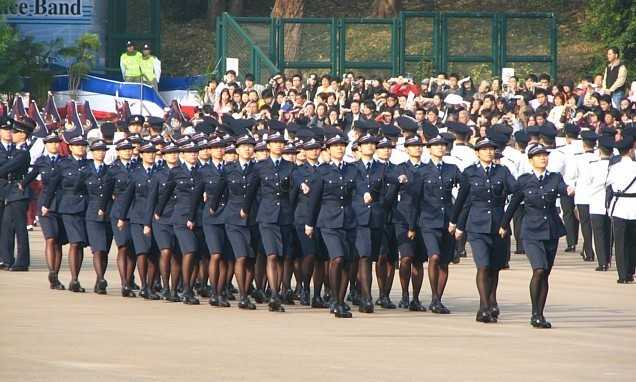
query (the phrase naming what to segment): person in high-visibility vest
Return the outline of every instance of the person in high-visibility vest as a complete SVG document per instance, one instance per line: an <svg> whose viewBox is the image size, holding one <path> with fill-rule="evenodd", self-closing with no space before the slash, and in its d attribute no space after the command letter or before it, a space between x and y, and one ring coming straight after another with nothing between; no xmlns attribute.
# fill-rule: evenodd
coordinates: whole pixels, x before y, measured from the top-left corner
<svg viewBox="0 0 636 382"><path fill-rule="evenodd" d="M127 43L127 51L122 54L120 58L120 66L122 74L124 81L129 82L141 82L141 64L142 54L135 49L133 42L129 41Z"/></svg>
<svg viewBox="0 0 636 382"><path fill-rule="evenodd" d="M145 44L142 50L142 56L140 62L141 74L143 83L151 85L153 88L158 89L157 85L160 79L161 71L161 63L159 59L155 56L151 54L151 49L149 45Z"/></svg>

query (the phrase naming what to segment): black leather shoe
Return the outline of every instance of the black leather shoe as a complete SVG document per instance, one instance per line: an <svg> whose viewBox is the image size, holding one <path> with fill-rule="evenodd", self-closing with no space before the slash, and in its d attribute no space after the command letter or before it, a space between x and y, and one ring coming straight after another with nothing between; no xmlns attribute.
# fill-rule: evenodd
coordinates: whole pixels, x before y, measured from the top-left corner
<svg viewBox="0 0 636 382"><path fill-rule="evenodd" d="M181 300L176 290L171 290L167 298L166 299L167 302L181 302Z"/></svg>
<svg viewBox="0 0 636 382"><path fill-rule="evenodd" d="M126 286L121 289L122 297L136 297L136 294L127 286Z"/></svg>
<svg viewBox="0 0 636 382"><path fill-rule="evenodd" d="M541 327L545 329L549 329L553 327L552 326L550 322L546 320L544 316L540 316L541 323Z"/></svg>
<svg viewBox="0 0 636 382"><path fill-rule="evenodd" d="M107 285L108 285L106 280L102 279L97 282L95 287L96 291L94 291L98 294L102 295L106 295L107 293Z"/></svg>
<svg viewBox="0 0 636 382"><path fill-rule="evenodd" d="M496 319L498 319L498 318L500 314L500 310L497 304L489 308L489 312L491 316L492 317Z"/></svg>
<svg viewBox="0 0 636 382"><path fill-rule="evenodd" d="M488 323L494 322L492 320L492 318L489 313L485 310L481 310L477 312L476 319L477 322Z"/></svg>
<svg viewBox="0 0 636 382"><path fill-rule="evenodd" d="M10 265L6 263L2 262L0 262L0 270L8 270L10 267Z"/></svg>
<svg viewBox="0 0 636 382"><path fill-rule="evenodd" d="M335 317L340 318L351 318L352 316L351 312L346 310L344 306L341 304L337 304L335 308Z"/></svg>
<svg viewBox="0 0 636 382"><path fill-rule="evenodd" d="M403 296L399 303L398 307L402 309L408 309L410 304L408 296Z"/></svg>
<svg viewBox="0 0 636 382"><path fill-rule="evenodd" d="M84 293L85 291L85 289L81 287L81 286L79 282L80 281L70 282L68 289L73 292L78 293Z"/></svg>
<svg viewBox="0 0 636 382"><path fill-rule="evenodd" d="M199 301L194 295L193 291L191 290L187 290L189 291L184 292L183 299L183 303L187 305L199 305L200 302Z"/></svg>
<svg viewBox="0 0 636 382"><path fill-rule="evenodd" d="M130 287L131 290L135 291L139 291L140 289L139 285L138 285L133 281L132 280Z"/></svg>
<svg viewBox="0 0 636 382"><path fill-rule="evenodd" d="M510 267L509 263L505 263L507 264L503 265L502 270L509 270L510 268Z"/></svg>
<svg viewBox="0 0 636 382"><path fill-rule="evenodd" d="M374 306L372 300L369 299L365 300L364 299L360 302L359 307L359 312L369 314L374 312Z"/></svg>
<svg viewBox="0 0 636 382"><path fill-rule="evenodd" d="M223 296L219 296L219 300L218 305L220 307L227 308L231 307L231 305L227 299Z"/></svg>
<svg viewBox="0 0 636 382"><path fill-rule="evenodd" d="M198 295L203 298L209 298L210 296L210 290L208 286L202 286L204 287L200 287L197 291Z"/></svg>
<svg viewBox="0 0 636 382"><path fill-rule="evenodd" d="M609 270L609 266L607 265L601 265L597 267L596 266L595 271L604 272L605 272Z"/></svg>
<svg viewBox="0 0 636 382"><path fill-rule="evenodd" d="M239 291L233 284L229 284L229 285L228 289L231 294L235 294L239 293Z"/></svg>
<svg viewBox="0 0 636 382"><path fill-rule="evenodd" d="M249 308L249 304L246 297L240 297L238 305L238 308L241 309L248 310Z"/></svg>
<svg viewBox="0 0 636 382"><path fill-rule="evenodd" d="M576 246L574 245L568 245L564 251L565 252L576 252Z"/></svg>
<svg viewBox="0 0 636 382"><path fill-rule="evenodd" d="M300 297L299 303L303 306L310 306L310 295L309 291L302 291Z"/></svg>
<svg viewBox="0 0 636 382"><path fill-rule="evenodd" d="M139 296L142 297L144 299L149 299L149 292L147 288L147 287L140 289Z"/></svg>
<svg viewBox="0 0 636 382"><path fill-rule="evenodd" d="M251 300L249 296L246 297L247 305L247 309L250 310L256 310L256 304L252 301Z"/></svg>
<svg viewBox="0 0 636 382"><path fill-rule="evenodd" d="M332 301L329 305L329 309L331 314L335 314L336 312L336 308L338 304L334 301Z"/></svg>
<svg viewBox="0 0 636 382"><path fill-rule="evenodd" d="M283 312L285 311L282 305L280 297L276 295L273 295L270 300L270 302L268 306L270 312Z"/></svg>
<svg viewBox="0 0 636 382"><path fill-rule="evenodd" d="M58 280L55 284L51 285L51 289L58 290L64 290L66 289L64 285Z"/></svg>
<svg viewBox="0 0 636 382"><path fill-rule="evenodd" d="M459 264L461 260L461 256L460 258L459 254L455 254L455 255L451 261L454 264Z"/></svg>
<svg viewBox="0 0 636 382"><path fill-rule="evenodd" d="M29 271L29 267L25 266L13 266L9 268L8 271L13 272L27 272Z"/></svg>
<svg viewBox="0 0 636 382"><path fill-rule="evenodd" d="M170 293L169 289L167 287L163 287L158 294L161 300L167 300L168 297Z"/></svg>
<svg viewBox="0 0 636 382"><path fill-rule="evenodd" d="M587 256L582 259L586 262L593 262L595 261L594 257L590 256Z"/></svg>
<svg viewBox="0 0 636 382"><path fill-rule="evenodd" d="M218 295L214 294L212 295L211 295L208 301L209 305L214 306L219 306L219 299Z"/></svg>
<svg viewBox="0 0 636 382"><path fill-rule="evenodd" d="M264 292L260 289L255 289L252 293L252 298L254 298L255 302L259 304L263 304L266 300L267 299Z"/></svg>
<svg viewBox="0 0 636 382"><path fill-rule="evenodd" d="M381 296L377 298L374 304L377 306L381 306L384 299L385 298Z"/></svg>
<svg viewBox="0 0 636 382"><path fill-rule="evenodd" d="M282 300L281 298L281 303L287 305L295 305L295 302L293 296L293 291L289 290L283 294Z"/></svg>
<svg viewBox="0 0 636 382"><path fill-rule="evenodd" d="M426 309L421 303L418 299L413 299L409 304L409 311L424 312L426 312Z"/></svg>
<svg viewBox="0 0 636 382"><path fill-rule="evenodd" d="M437 303L437 307L439 311L439 314L449 314L451 313L449 309L442 304L441 301Z"/></svg>
<svg viewBox="0 0 636 382"><path fill-rule="evenodd" d="M385 296L381 304L381 307L385 309L395 309L397 308L395 304L391 301L390 297L386 296Z"/></svg>
<svg viewBox="0 0 636 382"><path fill-rule="evenodd" d="M514 251L514 254L517 255L525 255L525 250L518 250Z"/></svg>
<svg viewBox="0 0 636 382"><path fill-rule="evenodd" d="M148 291L148 299L151 300L156 301L161 299L161 296L152 289L154 288L150 288Z"/></svg>
<svg viewBox="0 0 636 382"><path fill-rule="evenodd" d="M311 301L311 307L313 308L322 309L329 308L328 304L325 303L320 296L314 296Z"/></svg>
<svg viewBox="0 0 636 382"><path fill-rule="evenodd" d="M630 283L625 279L619 278L617 281L618 284L625 284Z"/></svg>

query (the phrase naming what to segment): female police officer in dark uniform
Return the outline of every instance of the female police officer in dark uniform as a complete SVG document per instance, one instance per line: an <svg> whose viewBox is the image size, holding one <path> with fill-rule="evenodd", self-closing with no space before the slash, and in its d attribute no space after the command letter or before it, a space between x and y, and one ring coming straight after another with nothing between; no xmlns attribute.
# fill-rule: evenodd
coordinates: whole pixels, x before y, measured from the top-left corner
<svg viewBox="0 0 636 382"><path fill-rule="evenodd" d="M85 219L88 243L93 254L93 263L96 274L96 281L94 292L98 294L106 294L107 281L103 278L107 267L109 253L113 237L111 224L106 215L108 200L105 196L105 189L107 166L104 162L107 146L104 140L99 139L93 142L90 146L93 159L87 163L85 170L84 185L86 189L87 206L85 214Z"/></svg>
<svg viewBox="0 0 636 382"><path fill-rule="evenodd" d="M199 149L193 142L189 142L179 147L185 161L170 170L163 193L160 194L154 212L157 216L161 216L170 197L176 199L174 209L170 220L183 257L182 269L183 295L182 299L185 304L192 305L198 305L199 301L194 295L192 287L192 277L196 261L197 241L194 231L195 211L192 201L195 196L195 179L198 175L196 169L197 157Z"/></svg>
<svg viewBox="0 0 636 382"><path fill-rule="evenodd" d="M44 207L48 208L56 194L59 195L57 212L61 215L70 246L68 255L71 274L71 281L68 288L73 292L85 292L78 280L83 258L82 250L88 243L85 222L86 194L84 181L87 162L85 158L87 142L83 136L78 136L67 141L72 155L60 163L60 171L57 172L53 181L52 191L46 198ZM48 211L43 208L42 212L45 216Z"/></svg>
<svg viewBox="0 0 636 382"><path fill-rule="evenodd" d="M177 291L177 287L181 272L181 257L171 221L171 217L176 203L176 198L170 198L166 203L161 215L154 216L154 208L157 202L159 194L165 192L166 184L170 170L179 165L179 160L178 155L179 149L177 145L171 143L162 149L163 159L166 163L154 175L151 180L146 213L144 225L150 225L154 239L160 252L160 272L163 285L163 289L160 293L160 297L170 302L179 302L180 300Z"/></svg>
<svg viewBox="0 0 636 382"><path fill-rule="evenodd" d="M467 167L462 174L460 188L449 227L449 232L454 232L456 223L459 237L465 229L473 254L473 259L478 269L476 281L480 299L480 308L476 317L476 321L485 323L496 322L499 315L499 309L496 297L499 273L506 263L506 254L508 250L508 241L498 234L499 226L504 214L504 207L507 200L507 196L516 190L516 182L510 171L506 167L493 163L497 143L486 137L477 141L475 148L479 162Z"/></svg>
<svg viewBox="0 0 636 382"><path fill-rule="evenodd" d="M331 260L329 270L330 288L333 294L334 304L331 310L337 318L352 318L350 307L344 302L347 286L349 281L348 272L355 248L356 218L352 205L352 198L355 191L357 171L354 166L343 161L347 141L343 135L337 134L325 142L330 153L331 163L324 163L317 169L322 180L315 189L309 191L312 214L312 223L306 226L305 233L309 236L314 235L314 226L319 228Z"/></svg>
<svg viewBox="0 0 636 382"><path fill-rule="evenodd" d="M230 305L223 293L228 271L227 262L228 257L232 255L230 246L227 237L222 213L227 202L227 196L225 192L225 164L223 160L225 149L225 141L219 137L215 137L208 141L208 145L211 159L210 164L199 169L199 180L196 195L202 199L204 206L202 214L202 228L210 255L209 270L208 274L211 287L209 302L211 306L229 307Z"/></svg>
<svg viewBox="0 0 636 382"><path fill-rule="evenodd" d="M109 214L115 242L118 248L117 255L117 262L121 283L121 292L123 297L136 297L131 287L132 276L135 268L135 258L132 247L132 242L129 223L118 227L118 220L127 220L123 212L125 199L125 192L130 181L130 174L135 167L131 160L133 152L133 144L127 139L123 139L116 143L115 147L119 158L108 168L107 175L107 184L108 190L106 194L106 198L112 198L112 202Z"/></svg>
<svg viewBox="0 0 636 382"><path fill-rule="evenodd" d="M58 169L63 157L58 154L60 138L55 132L43 138L45 145L46 153L38 158L32 166L32 170L25 179L25 185L29 183L39 175L41 177L42 189L37 202L37 211L41 228L45 241L45 255L49 271L49 280L51 289L61 290L65 289L64 285L58 280L58 275L62 259L62 246L67 244L66 235L60 215L56 212L58 195L53 198L46 214L42 216L42 209L46 195L50 192L51 183L55 173Z"/></svg>
<svg viewBox="0 0 636 382"><path fill-rule="evenodd" d="M417 198L419 215L417 224L427 251L429 264L428 266L429 280L431 288L431 302L428 309L434 313L445 314L450 313L441 301L448 278L448 266L455 254L455 238L448 230L449 223L452 212L452 189L459 184L461 173L456 165L443 162L443 158L446 153L448 142L441 135L428 140L426 144L429 148L431 161L424 166L419 180L422 186L418 187L419 193Z"/></svg>
<svg viewBox="0 0 636 382"><path fill-rule="evenodd" d="M160 298L153 290L154 272L148 272L148 257L156 255L156 247L152 238L151 227L147 220L147 213L151 180L154 174L155 153L156 149L151 142L143 142L139 149L141 164L131 172L129 183L124 195L124 206L122 215L128 218L134 248L137 259L137 268L142 285L139 295L145 299L156 300ZM119 227L128 223L120 218L117 223Z"/></svg>
<svg viewBox="0 0 636 382"><path fill-rule="evenodd" d="M528 148L528 157L533 170L529 173L521 175L518 180L519 186L512 199L505 213L499 232L502 237L508 234L510 221L521 202L525 202L525 214L522 221L521 230L521 235L526 253L532 267L533 273L530 283L530 295L532 303L532 309L531 326L538 328L551 328L551 324L546 320L543 314L549 287L548 280L556 255L559 238L565 235L566 231L556 206L557 198L562 195L572 196L574 189L566 185L560 174L546 171L549 152L545 146L538 144Z"/></svg>

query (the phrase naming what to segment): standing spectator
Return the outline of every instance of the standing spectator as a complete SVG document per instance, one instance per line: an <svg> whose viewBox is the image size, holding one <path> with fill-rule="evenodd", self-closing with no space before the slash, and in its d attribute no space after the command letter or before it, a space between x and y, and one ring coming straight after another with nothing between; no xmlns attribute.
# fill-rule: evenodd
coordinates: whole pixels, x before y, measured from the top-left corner
<svg viewBox="0 0 636 382"><path fill-rule="evenodd" d="M149 45L145 44L142 50L142 55L140 61L141 78L143 83L151 85L155 90L158 90L158 82L160 81L161 71L161 63L159 59L155 56L151 54L151 49Z"/></svg>
<svg viewBox="0 0 636 382"><path fill-rule="evenodd" d="M604 91L612 97L612 103L615 109L619 107L620 100L624 97L627 72L625 65L620 62L620 50L616 47L610 47L607 52L608 65L605 70L603 77L603 82L602 82Z"/></svg>
<svg viewBox="0 0 636 382"><path fill-rule="evenodd" d="M133 42L129 41L127 43L127 51L122 54L120 58L120 66L123 78L125 82L140 82L142 73L141 72L141 64L142 54L136 50Z"/></svg>

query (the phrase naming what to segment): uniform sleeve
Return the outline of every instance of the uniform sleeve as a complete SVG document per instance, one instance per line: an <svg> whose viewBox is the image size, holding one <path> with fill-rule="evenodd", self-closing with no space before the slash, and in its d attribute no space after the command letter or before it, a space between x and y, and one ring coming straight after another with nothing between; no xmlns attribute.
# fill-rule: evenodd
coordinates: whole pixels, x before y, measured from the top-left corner
<svg viewBox="0 0 636 382"><path fill-rule="evenodd" d="M310 189L309 196L309 207L310 215L309 213L310 221L310 225L315 226L319 211L319 207L320 201L322 197L323 188L323 184L322 177L319 177L316 183L316 186Z"/></svg>
<svg viewBox="0 0 636 382"><path fill-rule="evenodd" d="M509 194L514 194L517 190L518 186L518 182L517 180L510 171L506 168L506 173L504 181L505 182L506 190L506 194L511 195Z"/></svg>
<svg viewBox="0 0 636 382"><path fill-rule="evenodd" d="M246 194L242 208L245 213L248 214L253 203L256 198L257 193L260 185L260 172L259 168L255 168L255 170L249 174L248 178L248 182L246 190Z"/></svg>
<svg viewBox="0 0 636 382"><path fill-rule="evenodd" d="M127 187L122 197L122 201L121 216L113 216L113 218L118 219L125 219L127 215L134 196L135 190L135 184L134 179L130 179L128 183Z"/></svg>
<svg viewBox="0 0 636 382"><path fill-rule="evenodd" d="M154 211L155 214L161 215L166 204L169 199L172 195L174 191L176 184L174 173L174 169L171 169L169 172L168 178L166 182L166 186L163 189L161 193L159 193L158 199Z"/></svg>
<svg viewBox="0 0 636 382"><path fill-rule="evenodd" d="M521 188L514 193L508 206L507 207L501 222L500 226L505 229L508 230L510 222L512 219L514 214L524 198L524 193Z"/></svg>
<svg viewBox="0 0 636 382"><path fill-rule="evenodd" d="M61 184L62 180L62 171L58 170L53 173L50 180L48 185L42 192L43 206L49 209L53 199Z"/></svg>
<svg viewBox="0 0 636 382"><path fill-rule="evenodd" d="M465 172L460 175L460 185L456 201L454 206L453 211L450 222L452 223L456 223L461 213L467 198L470 192L470 183L468 177Z"/></svg>
<svg viewBox="0 0 636 382"><path fill-rule="evenodd" d="M146 205L146 211L144 212L143 221L145 226L150 226L152 222L154 210L158 198L159 180L157 176L152 178L149 189L149 192Z"/></svg>
<svg viewBox="0 0 636 382"><path fill-rule="evenodd" d="M564 177L559 176L559 182L557 188L558 193L563 196L567 196L567 190L568 186L565 182L563 178Z"/></svg>
<svg viewBox="0 0 636 382"><path fill-rule="evenodd" d="M29 162L30 160L28 151L19 150L15 157L8 161L0 167L0 177L6 177L10 173L23 166L25 162Z"/></svg>

